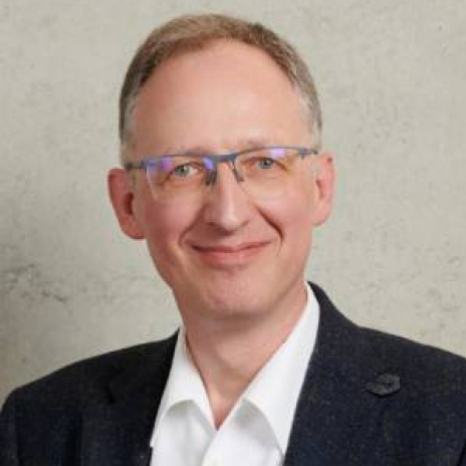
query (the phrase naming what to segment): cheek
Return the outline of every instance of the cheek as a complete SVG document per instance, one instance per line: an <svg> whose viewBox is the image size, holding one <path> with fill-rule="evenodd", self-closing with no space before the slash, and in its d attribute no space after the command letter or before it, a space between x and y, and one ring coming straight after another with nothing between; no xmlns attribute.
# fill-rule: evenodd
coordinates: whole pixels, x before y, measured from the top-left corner
<svg viewBox="0 0 466 466"><path fill-rule="evenodd" d="M308 241L312 228L313 222L314 202L312 189L299 189L291 191L285 196L267 201L258 206L264 217L278 232L283 241L296 241L300 242L303 240ZM293 243L288 245L293 247Z"/></svg>
<svg viewBox="0 0 466 466"><path fill-rule="evenodd" d="M141 213L141 223L143 227L146 240L155 260L167 256L172 257L174 251L185 233L190 227L194 221L193 208L189 209L181 205L178 207L169 206L151 201L150 204L146 203L142 206Z"/></svg>

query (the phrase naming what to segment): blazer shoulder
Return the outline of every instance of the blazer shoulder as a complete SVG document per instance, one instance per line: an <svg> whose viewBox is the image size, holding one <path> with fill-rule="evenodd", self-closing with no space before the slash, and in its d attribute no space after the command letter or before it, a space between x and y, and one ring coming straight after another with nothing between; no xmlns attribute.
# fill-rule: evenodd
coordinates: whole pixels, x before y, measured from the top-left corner
<svg viewBox="0 0 466 466"><path fill-rule="evenodd" d="M338 361L339 370L357 383L363 377L375 392L384 393L393 392L389 388L402 387L404 394L408 397L442 395L466 398L466 359L450 352L401 337L357 325L341 314L323 290L316 285L311 283L322 310L317 349L320 353L320 364L325 367Z"/></svg>
<svg viewBox="0 0 466 466"><path fill-rule="evenodd" d="M31 405L37 407L38 404L45 405L81 405L86 403L90 400L108 399L111 394L109 388L112 381L119 378L122 373L131 372L135 373L152 365L156 366L162 362L169 361L176 341L176 334L166 339L138 345L110 352L82 360L66 366L41 378L16 389L12 394L22 405Z"/></svg>
<svg viewBox="0 0 466 466"><path fill-rule="evenodd" d="M161 396L171 362L176 339L175 335L167 340L136 346L90 358L65 367L47 376L13 391L7 399L0 414L0 465L19 465L18 451L25 459L24 464L57 464L58 458L68 458L63 464L70 464L69 459L73 452L79 451L83 425L86 421L109 411L110 406L118 406L120 410L125 407L127 415L142 400L146 401L148 416L152 416Z"/></svg>
<svg viewBox="0 0 466 466"><path fill-rule="evenodd" d="M416 342L406 338L385 333L377 330L360 327L361 336L368 346L373 355L377 358L386 372L397 374L403 381L404 386L408 385L411 395L417 395L444 394L456 392L466 396L466 359L460 356L439 348Z"/></svg>

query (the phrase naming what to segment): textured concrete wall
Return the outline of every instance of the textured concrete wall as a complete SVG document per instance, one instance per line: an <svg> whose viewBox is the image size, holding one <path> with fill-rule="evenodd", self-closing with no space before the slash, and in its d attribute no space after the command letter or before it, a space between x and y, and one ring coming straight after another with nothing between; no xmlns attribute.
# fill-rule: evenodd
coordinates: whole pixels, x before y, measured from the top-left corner
<svg viewBox="0 0 466 466"><path fill-rule="evenodd" d="M103 351L167 335L179 321L169 292L154 274L143 243L131 243L120 234L107 201L105 175L117 159L116 104L123 73L136 46L153 26L179 13L213 10L241 14L267 23L291 40L306 56L320 88L324 112L326 146L336 152L339 177L334 218L318 232L308 276L323 285L350 317L359 322L466 354L466 285L465 193L466 157L466 3L459 0L298 0L291 2L275 0L257 2L222 0L199 1L99 0L61 1L0 0L0 167L0 402L8 390L72 361Z"/></svg>

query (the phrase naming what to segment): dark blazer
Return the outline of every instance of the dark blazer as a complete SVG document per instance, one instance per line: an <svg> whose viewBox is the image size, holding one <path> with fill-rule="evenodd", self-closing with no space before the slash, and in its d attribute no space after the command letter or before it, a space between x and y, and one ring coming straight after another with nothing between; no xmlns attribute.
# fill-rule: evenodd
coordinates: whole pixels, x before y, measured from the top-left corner
<svg viewBox="0 0 466 466"><path fill-rule="evenodd" d="M298 404L284 466L312 465L319 466L466 466L466 361L452 354L354 325L339 313L322 290L313 286L321 308L321 319L315 351L310 362ZM170 368L176 340L175 336L166 340L122 350L75 364L13 392L6 401L0 420L0 466L148 466L150 458L149 439ZM238 459L238 465L247 465L247 459Z"/></svg>

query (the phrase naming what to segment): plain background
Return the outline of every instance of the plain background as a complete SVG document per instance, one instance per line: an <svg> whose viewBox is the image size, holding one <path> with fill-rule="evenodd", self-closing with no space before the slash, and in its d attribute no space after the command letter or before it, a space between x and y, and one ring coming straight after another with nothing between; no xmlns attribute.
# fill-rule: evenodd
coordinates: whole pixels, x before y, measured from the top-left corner
<svg viewBox="0 0 466 466"><path fill-rule="evenodd" d="M117 99L124 72L135 49L154 26L180 13L226 12L261 21L289 39L304 55L317 81L324 111L324 145L337 155L338 186L333 219L318 231L307 277L321 284L352 320L466 355L464 304L466 300L466 156L466 3L461 0L365 0L228 1L70 0L0 0L0 326L0 402L11 389L80 358L164 336L176 329L178 316L169 290L155 274L144 244L130 241L121 234L112 213L106 191L106 171L117 163Z"/></svg>

